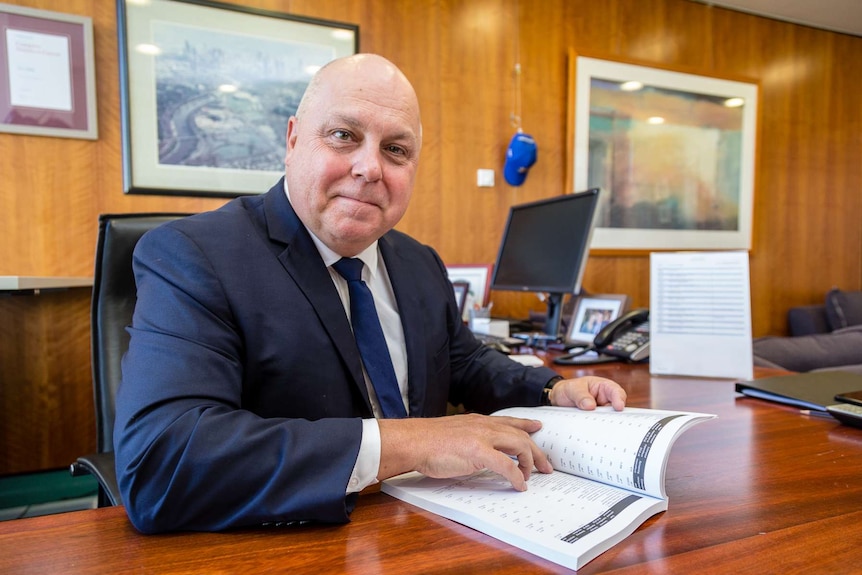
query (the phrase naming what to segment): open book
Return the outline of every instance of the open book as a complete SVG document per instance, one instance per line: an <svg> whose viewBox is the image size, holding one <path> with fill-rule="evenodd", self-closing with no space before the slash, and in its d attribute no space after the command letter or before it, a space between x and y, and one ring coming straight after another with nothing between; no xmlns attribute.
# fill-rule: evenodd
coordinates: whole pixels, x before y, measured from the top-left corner
<svg viewBox="0 0 862 575"><path fill-rule="evenodd" d="M450 479L433 479L414 472L383 481L383 492L460 523L566 567L577 569L628 536L649 517L667 509L668 503L664 487L665 471L671 447L678 436L690 426L716 416L707 414L630 408L618 413L608 406L591 411L554 407L533 407L504 409L494 414L542 420L544 427L533 435L534 441L548 456L556 471L550 474L532 473L526 492L517 492L498 474L485 470L466 477Z"/></svg>

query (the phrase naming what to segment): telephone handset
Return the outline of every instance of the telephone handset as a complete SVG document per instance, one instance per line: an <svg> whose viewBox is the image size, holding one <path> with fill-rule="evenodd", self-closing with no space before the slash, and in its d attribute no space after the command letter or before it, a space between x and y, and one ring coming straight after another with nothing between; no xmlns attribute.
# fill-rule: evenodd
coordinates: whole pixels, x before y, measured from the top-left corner
<svg viewBox="0 0 862 575"><path fill-rule="evenodd" d="M593 363L618 359L630 361L640 361L649 357L649 311L645 309L637 309L629 311L607 325L597 334L592 344L577 349L554 359L554 363L566 365ZM599 355L599 359L592 360L580 357L594 350Z"/></svg>
<svg viewBox="0 0 862 575"><path fill-rule="evenodd" d="M649 356L649 311L645 309L636 309L628 312L604 327L596 337L593 343L597 352L622 358L632 361L639 361Z"/></svg>

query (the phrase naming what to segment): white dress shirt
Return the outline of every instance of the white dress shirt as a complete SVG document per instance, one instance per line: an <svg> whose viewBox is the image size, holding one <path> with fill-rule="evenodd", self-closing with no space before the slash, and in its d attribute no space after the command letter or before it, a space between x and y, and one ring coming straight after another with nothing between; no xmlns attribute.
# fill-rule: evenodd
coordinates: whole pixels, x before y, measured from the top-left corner
<svg viewBox="0 0 862 575"><path fill-rule="evenodd" d="M402 401L409 413L407 394L407 356L403 329L394 294L384 262L378 251L378 243L377 241L355 257L363 261L362 279L368 286L372 293L400 390ZM357 492L376 482L380 464L381 443L379 429L376 419L364 419L362 423L362 436L357 460L347 487L346 493ZM348 318L350 318L349 292L346 280L331 266L342 258L327 246L310 230L306 228L326 265L343 305ZM374 388L363 365L363 372L366 386L375 417L381 417L381 412ZM286 181L283 187L289 201L290 197Z"/></svg>

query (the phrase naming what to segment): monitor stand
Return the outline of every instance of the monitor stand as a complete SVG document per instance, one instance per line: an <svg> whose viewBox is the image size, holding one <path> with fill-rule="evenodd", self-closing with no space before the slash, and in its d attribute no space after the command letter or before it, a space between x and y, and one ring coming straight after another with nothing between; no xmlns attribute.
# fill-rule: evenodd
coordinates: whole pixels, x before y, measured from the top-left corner
<svg viewBox="0 0 862 575"><path fill-rule="evenodd" d="M545 344L560 341L564 338L561 329L562 302L565 294L561 293L548 293L546 297L546 304L547 308L543 332L534 331L521 334L515 334L516 337L522 337L532 342L544 342Z"/></svg>
<svg viewBox="0 0 862 575"><path fill-rule="evenodd" d="M564 293L548 293L546 302L547 308L544 335L549 339L556 341L561 338L561 317Z"/></svg>
<svg viewBox="0 0 862 575"><path fill-rule="evenodd" d="M537 345L546 346L550 343L558 342L564 340L564 334L561 333L561 324L564 293L548 293L546 297L546 302L547 310L543 332L534 331L512 334L514 337L525 340L527 346L535 346Z"/></svg>

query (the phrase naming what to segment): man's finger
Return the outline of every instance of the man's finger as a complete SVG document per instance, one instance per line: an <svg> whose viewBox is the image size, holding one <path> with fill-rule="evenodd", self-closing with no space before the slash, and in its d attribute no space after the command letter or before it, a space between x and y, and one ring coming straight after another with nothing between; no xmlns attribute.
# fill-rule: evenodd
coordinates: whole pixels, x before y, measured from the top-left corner
<svg viewBox="0 0 862 575"><path fill-rule="evenodd" d="M526 491L527 487L526 481L529 477L530 472L532 468L532 462L529 463L529 468L525 469L526 463L519 458L515 459L500 451L495 451L486 463L486 468L499 474L509 481L517 491Z"/></svg>

